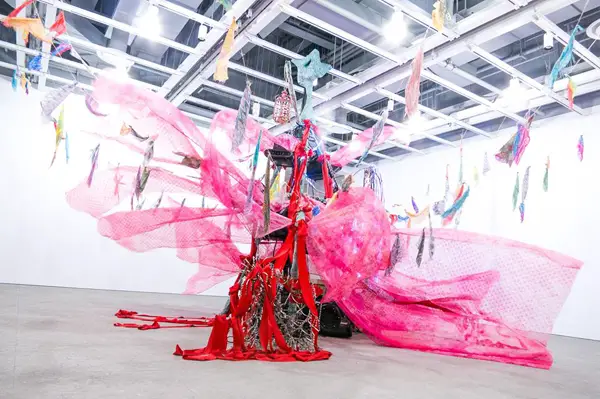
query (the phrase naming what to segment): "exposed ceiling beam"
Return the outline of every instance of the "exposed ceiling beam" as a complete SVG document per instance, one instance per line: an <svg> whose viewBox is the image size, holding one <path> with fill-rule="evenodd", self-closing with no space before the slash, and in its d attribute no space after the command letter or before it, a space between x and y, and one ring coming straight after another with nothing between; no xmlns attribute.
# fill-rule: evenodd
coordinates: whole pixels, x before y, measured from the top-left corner
<svg viewBox="0 0 600 399"><path fill-rule="evenodd" d="M458 85L433 73L429 69L424 69L421 74L423 77L449 89L460 95L472 100L493 110L497 111L519 123L525 124L526 122L524 118L508 110L503 107L469 91Z"/></svg>
<svg viewBox="0 0 600 399"><path fill-rule="evenodd" d="M182 44L170 39L157 35L150 34L141 29L128 24L104 16L72 5L59 0L38 0L38 1L55 7L69 13L81 16L104 25L115 28L160 44L179 50L188 54L193 54L196 50L189 46Z"/></svg>
<svg viewBox="0 0 600 399"><path fill-rule="evenodd" d="M442 119L453 125L456 125L465 129L486 137L491 137L491 135L483 130L473 126L449 115L444 114L441 112L425 106L420 103L418 107L421 112L426 113L434 117ZM377 92L382 95L395 101L405 104L405 98L397 94L387 90L379 88ZM425 137L429 136L433 137L437 137L426 133Z"/></svg>
<svg viewBox="0 0 600 399"><path fill-rule="evenodd" d="M409 0L379 0L379 1L388 5L398 11L400 11L409 18L429 29L434 29L431 14L426 12L414 3ZM454 39L460 36L458 32L448 27L444 27L442 34L450 39Z"/></svg>
<svg viewBox="0 0 600 399"><path fill-rule="evenodd" d="M534 16L533 22L542 29L552 34L556 40L560 42L564 45L567 45L570 35L559 27L546 17L538 14ZM588 49L575 40L573 46L573 52L591 66L596 69L600 70L600 59L596 56Z"/></svg>
<svg viewBox="0 0 600 399"><path fill-rule="evenodd" d="M540 83L534 79L517 70L517 69L476 45L471 45L470 47L471 51L494 66L522 82L528 86L539 91L542 94L547 96L568 109L571 109L568 99L556 93L548 87ZM582 108L576 105L573 105L572 110L582 115L586 113Z"/></svg>

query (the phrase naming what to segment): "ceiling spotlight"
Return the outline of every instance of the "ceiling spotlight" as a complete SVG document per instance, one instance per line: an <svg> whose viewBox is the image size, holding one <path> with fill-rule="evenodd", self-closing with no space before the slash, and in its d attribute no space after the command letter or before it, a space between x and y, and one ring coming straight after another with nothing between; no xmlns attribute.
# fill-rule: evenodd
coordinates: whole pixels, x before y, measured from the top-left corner
<svg viewBox="0 0 600 399"><path fill-rule="evenodd" d="M160 22L159 15L159 9L153 2L149 2L148 6L143 15L137 17L135 21L135 25L147 35L150 36L159 36L161 32Z"/></svg>
<svg viewBox="0 0 600 399"><path fill-rule="evenodd" d="M552 50L554 45L554 38L552 34L548 32L546 32L543 37L543 46L544 50Z"/></svg>
<svg viewBox="0 0 600 399"><path fill-rule="evenodd" d="M500 105L504 106L508 106L523 103L528 101L527 89L522 85L518 78L513 77L510 81L508 86L502 93L499 99Z"/></svg>
<svg viewBox="0 0 600 399"><path fill-rule="evenodd" d="M403 39L406 34L406 25L403 13L399 11L395 11L390 19L385 26L383 31L385 39L390 42L395 43L399 43Z"/></svg>
<svg viewBox="0 0 600 399"><path fill-rule="evenodd" d="M203 24L202 23L199 27L198 34L198 39L201 41L207 40L206 39L208 32L208 26Z"/></svg>

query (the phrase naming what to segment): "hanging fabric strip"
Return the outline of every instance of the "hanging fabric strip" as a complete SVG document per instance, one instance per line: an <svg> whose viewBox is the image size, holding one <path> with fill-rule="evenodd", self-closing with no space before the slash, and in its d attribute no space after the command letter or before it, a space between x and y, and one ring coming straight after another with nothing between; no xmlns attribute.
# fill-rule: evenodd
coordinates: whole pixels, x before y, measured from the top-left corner
<svg viewBox="0 0 600 399"><path fill-rule="evenodd" d="M99 144L92 150L91 159L91 168L88 176L87 183L88 187L91 187L91 185L93 181L93 177L95 172L97 168L98 159L99 155L100 144Z"/></svg>
<svg viewBox="0 0 600 399"><path fill-rule="evenodd" d="M419 213L419 209L415 201L414 197L411 197L411 201L414 212L417 214Z"/></svg>
<svg viewBox="0 0 600 399"><path fill-rule="evenodd" d="M519 185L520 187L519 180L519 174L517 171L517 175L515 184L513 189L512 202L512 207L513 211L516 209L518 200L519 190Z"/></svg>
<svg viewBox="0 0 600 399"><path fill-rule="evenodd" d="M270 158L267 158L267 162L265 174L265 179L264 196L262 212L263 212L263 218L264 234L268 233L270 225L270 196L271 176L271 162Z"/></svg>
<svg viewBox="0 0 600 399"><path fill-rule="evenodd" d="M416 258L416 263L419 268L421 265L424 251L425 239L425 227L424 229L423 227L422 232L417 248L418 250Z"/></svg>
<svg viewBox="0 0 600 399"><path fill-rule="evenodd" d="M39 54L32 58L31 58L27 66L28 69L35 71L41 71L42 67L41 63L42 59L42 56L43 55Z"/></svg>
<svg viewBox="0 0 600 399"><path fill-rule="evenodd" d="M236 21L234 17L227 32L219 55L216 64L216 68L213 77L215 81L223 83L228 80L228 67L229 61L234 43L235 35L235 31L237 27Z"/></svg>
<svg viewBox="0 0 600 399"><path fill-rule="evenodd" d="M12 77L11 84L13 91L15 91L16 93L18 86L18 79L19 81L18 71L16 70L14 70Z"/></svg>
<svg viewBox="0 0 600 399"><path fill-rule="evenodd" d="M400 238L400 234L395 234L395 239L390 254L390 258L388 266L385 272L386 277L387 276L391 275L394 270L396 264L400 262L402 257L402 247Z"/></svg>
<svg viewBox="0 0 600 399"><path fill-rule="evenodd" d="M580 162L583 161L584 153L584 140L583 135L580 135L577 146L578 156Z"/></svg>
<svg viewBox="0 0 600 399"><path fill-rule="evenodd" d="M255 178L258 161L259 156L260 152L260 146L262 135L262 131L261 129L258 139L252 160L252 168L250 181L248 189L248 192L245 204L245 213L247 214L251 212L252 208L254 187L255 185Z"/></svg>
<svg viewBox="0 0 600 399"><path fill-rule="evenodd" d="M232 141L232 151L236 151L243 142L244 142L246 130L247 120L249 114L251 103L251 93L250 82L247 80L245 89L239 106L237 115L235 123L234 134Z"/></svg>
<svg viewBox="0 0 600 399"><path fill-rule="evenodd" d="M51 26L49 29L50 32L52 37L55 38L64 34L67 30L65 16L63 11L61 10L58 15L55 21Z"/></svg>
<svg viewBox="0 0 600 399"><path fill-rule="evenodd" d="M56 158L60 142L63 138L64 130L64 105L62 105L58 120L54 122L55 134L55 148L52 160L50 166L52 166Z"/></svg>
<svg viewBox="0 0 600 399"><path fill-rule="evenodd" d="M558 59L555 63L551 71L548 84L549 88L552 90L555 82L564 69L568 66L572 59L573 48L575 37L578 33L584 32L584 29L578 24L572 31L567 44L564 48L561 54Z"/></svg>
<svg viewBox="0 0 600 399"><path fill-rule="evenodd" d="M574 104L574 98L576 89L576 85L570 77L569 77L567 86L567 90L569 105L569 107L572 111Z"/></svg>
<svg viewBox="0 0 600 399"><path fill-rule="evenodd" d="M544 192L547 192L549 187L549 176L550 160L549 155L547 158L544 176L543 181L543 188Z"/></svg>
<svg viewBox="0 0 600 399"><path fill-rule="evenodd" d="M435 29L439 32L443 31L444 25L445 20L446 8L445 0L438 0L433 4L432 17L432 24Z"/></svg>
<svg viewBox="0 0 600 399"><path fill-rule="evenodd" d="M521 203L519 206L520 216L520 220L522 224L524 220L525 204L524 205L527 195L528 191L529 181L530 165L526 170L523 180L522 184L521 197Z"/></svg>
<svg viewBox="0 0 600 399"><path fill-rule="evenodd" d="M491 170L487 152L485 152L484 155L483 169L482 172L484 176Z"/></svg>
<svg viewBox="0 0 600 399"><path fill-rule="evenodd" d="M388 109L384 110L381 118L376 123L373 128L373 133L370 142L368 146L365 150L363 154L359 159L357 166L359 166L366 157L379 138L383 132L384 127L387 121L388 115Z"/></svg>
<svg viewBox="0 0 600 399"><path fill-rule="evenodd" d="M411 118L414 115L418 114L418 109L420 93L420 78L423 65L423 47L421 46L412 62L412 72L405 89L405 114L407 118Z"/></svg>
<svg viewBox="0 0 600 399"><path fill-rule="evenodd" d="M67 51L71 50L72 48L73 47L69 44L67 43L62 42L64 43L61 43L57 46L54 49L51 53L51 56L61 56Z"/></svg>
<svg viewBox="0 0 600 399"><path fill-rule="evenodd" d="M69 163L70 155L70 144L68 132L65 132L64 138L65 142L65 153L66 161L67 165Z"/></svg>
<svg viewBox="0 0 600 399"><path fill-rule="evenodd" d="M429 259L432 260L435 250L435 246L433 232L431 214L428 215L429 219L429 240Z"/></svg>
<svg viewBox="0 0 600 399"><path fill-rule="evenodd" d="M454 220L455 222L464 205L464 204L470 193L470 188L465 184L460 186L458 191L453 204L441 215L442 219L442 224L445 226Z"/></svg>

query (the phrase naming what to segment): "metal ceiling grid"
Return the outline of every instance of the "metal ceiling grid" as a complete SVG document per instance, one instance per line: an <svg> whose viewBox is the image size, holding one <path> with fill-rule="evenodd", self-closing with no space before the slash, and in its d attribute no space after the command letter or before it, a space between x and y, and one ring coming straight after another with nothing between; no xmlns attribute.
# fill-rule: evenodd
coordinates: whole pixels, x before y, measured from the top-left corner
<svg viewBox="0 0 600 399"><path fill-rule="evenodd" d="M481 60L528 86L533 103L541 105L552 104L569 107L563 94L564 82L559 81L552 91L537 76L529 76L499 54L491 44L531 23L552 34L558 42L565 43L570 35L558 26L573 14L566 11L575 0L542 0L524 1L516 5L505 0L484 0L464 10L455 10L457 23L438 34L432 28L428 2L411 3L407 0L363 0L360 4L347 0L236 0L229 12L217 12L214 0L190 0L185 7L166 0L155 1L162 11L187 19L187 29L191 32L201 23L211 28L205 41L183 40L179 37L149 35L133 25L94 12L94 7L79 7L87 1L37 0L46 5L44 23L50 25L59 10L108 26L107 32L122 31L128 34L127 43L140 37L186 55L177 63L177 68L166 66L165 59L153 59L142 54L132 55L129 47L103 46L78 33L67 38L77 49L88 50L91 54L105 53L131 60L138 73L134 81L167 97L202 124L208 124L213 111L235 106L241 96L240 83L251 77L256 88L253 99L264 105L259 121L276 132L284 131L287 126L275 126L268 118L273 96L283 84L281 65L265 65L257 59L277 56L277 64L286 59L299 59L313 48L321 49L325 59L337 67L330 72L331 77L320 81L314 94L318 121L330 135L325 139L336 146L345 145L348 132L355 133L375 123L388 98L397 102L396 115L388 120L389 125L406 128L401 120L404 100L402 82L410 73L410 62L421 45L425 52L422 80L423 96L419 109L427 118L425 131L415 136L410 146L400 145L392 141L373 149L369 160L392 159L410 152L422 154L424 148L437 144L455 145L444 136L458 129L489 137L482 124L501 118L523 123L522 109L507 107L494 101L502 91L480 74ZM42 46L43 60L42 71L31 73L39 77L38 87L43 90L47 79L61 84L70 80L55 67L77 72L86 85L88 68L76 60L49 56L49 46ZM232 18L240 19L230 70L235 78L225 84L213 83L211 76L224 34ZM594 70L574 75L580 93L594 93L600 73L600 61L593 46L585 47L576 40L573 53ZM382 27L393 10L401 12L413 22L409 27L407 46L389 45L382 36ZM15 65L1 60L0 67L11 69L24 66L25 55L35 56L40 50L0 40L0 47L15 51L18 55ZM429 92L433 101L438 93L466 98L452 107L438 107L426 100ZM340 55L341 48L364 57L353 64ZM88 70L98 74L103 63L101 59ZM458 61L467 52L478 57L465 62ZM225 106L216 93L232 96ZM349 121L351 115L361 115L360 125ZM583 114L586 110L576 104L574 111ZM97 4L99 0L89 0L86 5ZM135 0L137 9L145 1ZM298 52L298 40L305 47ZM304 91L296 86L299 97ZM522 39L515 34L514 41Z"/></svg>

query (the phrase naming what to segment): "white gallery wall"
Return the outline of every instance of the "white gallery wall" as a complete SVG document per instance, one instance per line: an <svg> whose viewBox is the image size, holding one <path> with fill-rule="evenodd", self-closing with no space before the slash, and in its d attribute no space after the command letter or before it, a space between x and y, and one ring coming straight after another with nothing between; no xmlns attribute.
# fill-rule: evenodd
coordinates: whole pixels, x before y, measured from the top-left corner
<svg viewBox="0 0 600 399"><path fill-rule="evenodd" d="M584 262L568 299L556 323L554 332L558 334L600 340L600 288L600 247L597 228L600 224L600 186L598 180L600 172L600 137L597 133L600 125L600 109L594 109L589 117L573 113L534 122L530 133L531 140L519 164L510 167L495 160L494 155L516 130L517 127L500 131L491 139L476 137L464 140L463 149L463 174L471 189L471 193L464 206L458 229L505 237L562 252ZM450 165L449 169L451 193L455 187L458 179L460 152L458 148L443 146L430 150L427 155L411 155L398 162L386 162L379 165L383 180L386 208L390 211L395 203L411 209L411 196L415 197L417 204L422 207L443 197L446 165ZM518 210L512 211L512 195L518 171L521 184L527 166L531 166L528 196L525 202L525 221L521 224ZM546 160L550 156L549 192L542 191ZM583 162L578 161L577 144L580 134L584 134L585 150ZM491 170L486 176L482 174L484 155L487 150ZM479 184L475 183L474 167L479 175ZM519 193L518 204L522 200Z"/></svg>
<svg viewBox="0 0 600 399"><path fill-rule="evenodd" d="M82 97L71 95L67 101L65 111L65 130L69 133L70 147L70 158L68 166L65 161L64 144L61 145L54 165L50 169L55 137L52 123L42 121L39 103L44 94L31 88L28 96L20 89L14 93L8 80L0 79L0 95L2 99L0 137L0 188L2 192L0 211L0 283L9 283L167 293L183 293L188 278L196 272L197 266L178 259L174 250L165 249L144 253L131 252L97 233L96 219L69 207L65 199L65 192L87 178L90 170L90 151L101 141L98 137L80 131L89 127L91 131L98 120L87 111ZM99 156L99 169L110 163L139 164L142 156L103 141ZM224 283L204 293L215 295L227 295L229 284Z"/></svg>

